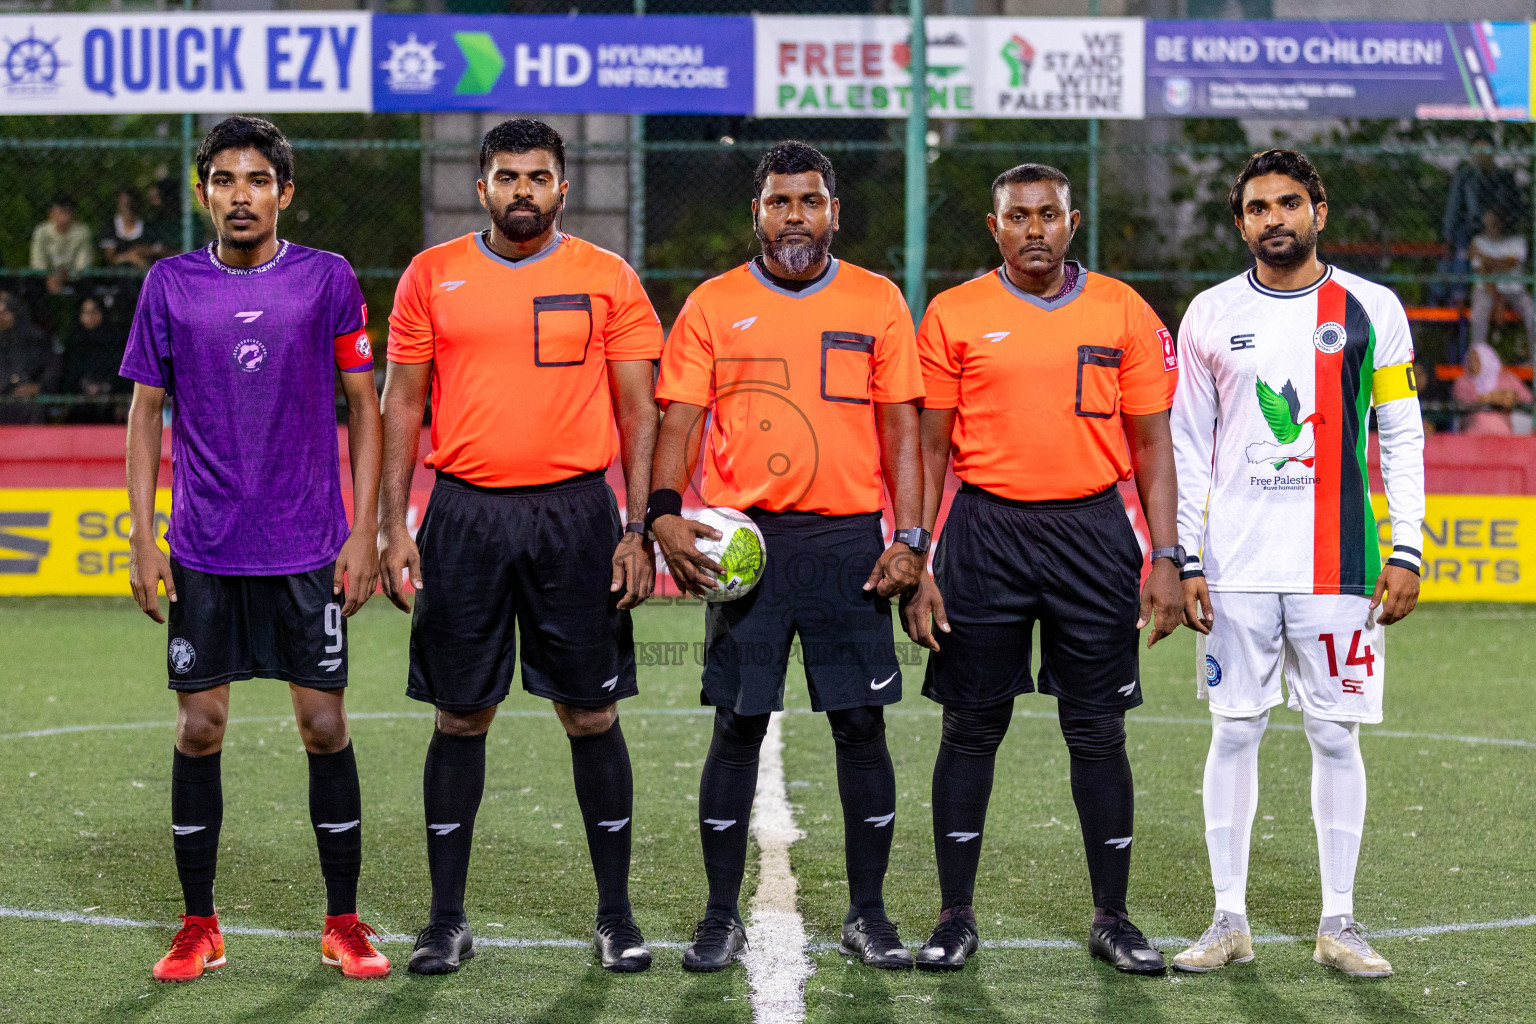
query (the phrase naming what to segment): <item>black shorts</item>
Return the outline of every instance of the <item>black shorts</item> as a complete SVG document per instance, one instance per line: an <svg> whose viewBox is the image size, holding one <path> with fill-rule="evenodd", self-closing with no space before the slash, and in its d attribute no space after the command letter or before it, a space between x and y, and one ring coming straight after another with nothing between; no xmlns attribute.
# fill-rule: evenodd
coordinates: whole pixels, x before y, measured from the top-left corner
<svg viewBox="0 0 1536 1024"><path fill-rule="evenodd" d="M964 708L988 707L1034 689L1030 667L1032 631L1039 622L1041 648L1040 691L1090 710L1122 711L1142 704L1138 657L1141 549L1116 488L1082 499L1051 502L1015 502L966 484L955 497L938 545L935 569L951 632L935 634L941 649L929 656L922 694L943 705Z"/></svg>
<svg viewBox="0 0 1536 1024"><path fill-rule="evenodd" d="M616 608L621 595L610 592L613 552L623 533L615 496L599 471L547 485L487 489L439 472L417 539L424 587L416 594L412 625L407 695L449 712L468 713L499 704L510 692L518 652L514 624L521 633L522 686L527 692L575 707L598 708L638 693L630 613Z"/></svg>
<svg viewBox="0 0 1536 1024"><path fill-rule="evenodd" d="M313 689L342 689L348 684L347 623L341 612L343 597L333 594L334 563L305 573L270 576L213 575L183 566L172 557L170 568L179 600L169 603L167 665L170 689L192 693L252 677L274 678Z"/></svg>
<svg viewBox="0 0 1536 1024"><path fill-rule="evenodd" d="M880 513L834 516L810 512L768 512L755 508L746 510L765 535L765 575L751 592L736 601L706 605L706 651L701 704L730 708L740 715L758 715L783 709L785 677L793 640L799 636L812 709L818 712L896 703L901 697L901 674L895 651L890 601L861 589L884 548Z"/></svg>

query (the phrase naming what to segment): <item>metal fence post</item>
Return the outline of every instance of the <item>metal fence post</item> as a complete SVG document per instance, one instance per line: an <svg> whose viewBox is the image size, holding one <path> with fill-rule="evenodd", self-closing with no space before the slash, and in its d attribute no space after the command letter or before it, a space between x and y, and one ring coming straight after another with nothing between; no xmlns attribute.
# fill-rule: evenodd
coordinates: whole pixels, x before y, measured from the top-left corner
<svg viewBox="0 0 1536 1024"><path fill-rule="evenodd" d="M1100 121L1096 117L1088 121L1088 171L1086 216L1088 221L1087 264L1089 270L1096 271L1100 270ZM1088 15L1096 17L1099 13L1099 0L1088 0Z"/></svg>
<svg viewBox="0 0 1536 1024"><path fill-rule="evenodd" d="M905 210L905 297L914 320L921 319L926 303L927 178L926 45L923 0L910 0L911 25L910 62L911 90L907 122L905 163L906 181Z"/></svg>
<svg viewBox="0 0 1536 1024"><path fill-rule="evenodd" d="M630 191L630 201L628 205L628 263L639 273L643 268L645 247L646 211L645 114L630 114L629 119L628 171ZM637 16L646 15L646 0L633 0L633 13Z"/></svg>
<svg viewBox="0 0 1536 1024"><path fill-rule="evenodd" d="M183 113L181 117L181 134L180 167L177 177L180 184L181 218L181 252L189 252L193 248L194 218L192 187L190 180L190 169L195 153L193 138L193 114ZM184 9L190 11L194 9L194 0L183 0Z"/></svg>

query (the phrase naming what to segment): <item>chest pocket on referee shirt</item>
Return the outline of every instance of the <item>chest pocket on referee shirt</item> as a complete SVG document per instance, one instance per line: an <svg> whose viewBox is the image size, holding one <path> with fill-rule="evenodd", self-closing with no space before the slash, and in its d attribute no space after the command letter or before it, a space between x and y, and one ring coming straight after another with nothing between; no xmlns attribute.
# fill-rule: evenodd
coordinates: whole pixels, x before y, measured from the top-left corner
<svg viewBox="0 0 1536 1024"><path fill-rule="evenodd" d="M584 362L593 331L593 316L591 299L588 294L538 296L533 299L534 313L534 353L536 367L556 367L580 365Z"/></svg>
<svg viewBox="0 0 1536 1024"><path fill-rule="evenodd" d="M821 397L826 401L868 405L870 401L870 377L875 337L851 332L829 331L821 334Z"/></svg>
<svg viewBox="0 0 1536 1024"><path fill-rule="evenodd" d="M1077 350L1077 366L1075 412L1078 416L1104 419L1111 418L1118 411L1119 383L1119 371L1124 355L1124 349L1098 346L1080 345Z"/></svg>

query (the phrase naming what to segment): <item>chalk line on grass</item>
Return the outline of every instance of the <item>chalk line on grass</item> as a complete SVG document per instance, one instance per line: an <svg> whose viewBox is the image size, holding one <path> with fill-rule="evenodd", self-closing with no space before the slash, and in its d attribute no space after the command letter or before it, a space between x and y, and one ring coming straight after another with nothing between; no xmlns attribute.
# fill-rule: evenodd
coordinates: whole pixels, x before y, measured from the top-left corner
<svg viewBox="0 0 1536 1024"><path fill-rule="evenodd" d="M791 867L790 846L805 835L795 824L784 775L782 713L773 714L760 749L758 782L750 828L760 850L759 878L747 928L750 947L742 959L747 969L754 1020L760 1024L797 1024L805 1019L803 986L815 969L806 957L807 935L797 905L798 884Z"/></svg>
<svg viewBox="0 0 1536 1024"><path fill-rule="evenodd" d="M1514 738L1501 738L1439 733L1426 733L1365 727L1361 731L1361 737L1423 740L1536 749L1536 741ZM122 730L174 729L173 721L102 723L63 726L0 734L0 741ZM1194 726L1209 726L1209 718L1138 715L1127 715L1128 724ZM712 707L668 707L630 710L626 713L631 718L654 716L702 716L714 714ZM349 720L431 719L431 712L356 712L348 714ZM909 708L893 707L884 710L887 715L937 718L941 713L941 709L918 706ZM293 716L238 716L229 720L230 725L261 724L291 721ZM525 709L508 709L498 712L498 718L553 718L548 711ZM1014 712L1015 717L1056 721L1056 712L1021 709ZM1290 722L1271 722L1267 728L1272 730L1300 732L1304 726ZM812 714L809 708L790 708L784 714Z"/></svg>
<svg viewBox="0 0 1536 1024"><path fill-rule="evenodd" d="M0 906L0 917L101 927L174 930L174 923L142 921L122 917L72 912L59 912ZM1536 915L1479 922L1464 922L1403 928L1370 929L1369 938L1386 940L1471 932L1536 927ZM591 944L585 939L536 939L490 935L476 938L477 945L506 948L588 948ZM1002 938L981 940L982 948L1004 950L1035 949L1077 949L1084 945L1079 941L1068 939ZM278 929L225 924L220 927L224 934L269 938L300 939L319 939L320 931ZM1295 936L1280 934L1265 934L1252 937L1255 944L1279 944L1313 942L1316 936ZM414 936L395 933L384 933L375 940L382 944L409 944L414 942ZM1181 937L1157 937L1151 940L1160 947L1180 947L1188 945L1193 940ZM836 951L838 943L805 943L803 949L807 954ZM673 941L649 942L653 948L679 950L685 947L685 943Z"/></svg>

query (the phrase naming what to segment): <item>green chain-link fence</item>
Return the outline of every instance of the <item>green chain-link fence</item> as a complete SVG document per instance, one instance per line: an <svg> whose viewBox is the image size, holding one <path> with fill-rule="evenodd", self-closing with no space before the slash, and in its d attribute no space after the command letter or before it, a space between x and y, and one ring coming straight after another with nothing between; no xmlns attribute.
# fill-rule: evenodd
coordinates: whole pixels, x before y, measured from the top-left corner
<svg viewBox="0 0 1536 1024"><path fill-rule="evenodd" d="M1469 241L1491 229L1529 241L1536 147L1530 126L1416 122L1290 123L1291 136L1248 136L1241 122L1225 120L1103 123L1095 133L1086 121L933 121L929 169L928 295L997 265L998 253L985 227L990 181L1000 170L1027 160L1055 163L1071 176L1084 217L1073 256L1133 283L1172 326L1193 294L1249 265L1226 204L1227 187L1250 152L1279 142L1305 149L1318 165L1331 195L1323 257L1395 288L1413 313L1416 342L1426 369L1458 361L1474 328L1466 314L1471 290L1482 280L1467 259ZM201 130L188 117L143 115L127 117L0 117L0 422L89 422L122 418L126 399L114 372L144 269L127 242L114 255L98 246L94 268L60 280L30 267L30 237L56 197L67 197L96 240L108 237L126 190L146 226L142 241L180 252L188 233L182 218L190 184L189 148ZM778 139L797 136L824 147L836 164L843 225L835 249L841 256L901 280L904 270L902 121L653 116L627 141L573 143L569 160L630 157L633 211L629 251L667 325L694 284L749 257L755 246L748 209L752 170L762 151ZM281 224L283 237L342 253L363 280L375 339L382 340L396 278L422 245L433 156L473 156L473 143L441 140L425 115L276 115L295 146L299 189ZM1494 304L1491 339L1507 363L1528 364L1531 359L1515 284L1531 289L1531 261L1524 260ZM1447 390L1426 371L1426 397L1452 411ZM200 212L189 223L195 245L211 236Z"/></svg>

